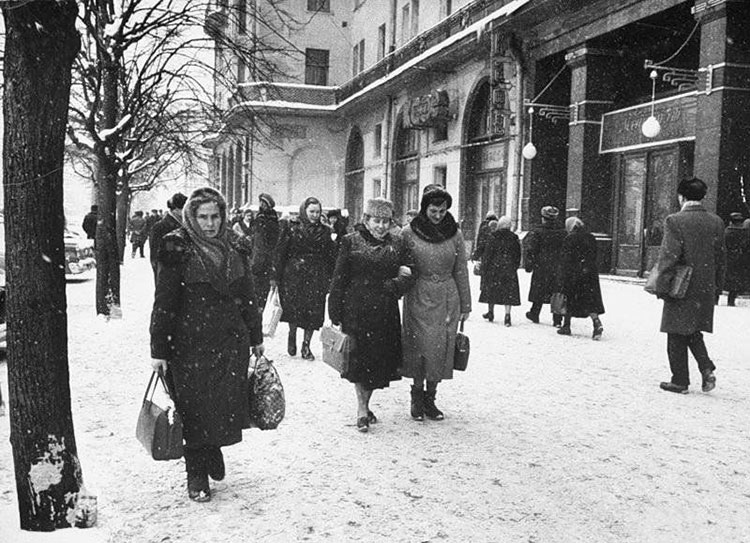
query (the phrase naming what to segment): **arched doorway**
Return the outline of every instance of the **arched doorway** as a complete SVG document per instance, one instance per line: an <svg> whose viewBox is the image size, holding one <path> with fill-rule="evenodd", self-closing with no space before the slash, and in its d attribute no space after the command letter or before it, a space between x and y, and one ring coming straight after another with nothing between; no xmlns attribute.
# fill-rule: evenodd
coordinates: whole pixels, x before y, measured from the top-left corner
<svg viewBox="0 0 750 543"><path fill-rule="evenodd" d="M396 218L403 218L409 209L419 209L419 130L403 128L403 115L399 114L397 119L394 150L393 185L393 199Z"/></svg>
<svg viewBox="0 0 750 543"><path fill-rule="evenodd" d="M364 148L363 139L360 131L356 126L351 131L347 147L345 170L345 181L344 200L345 208L349 211L350 225L360 221L363 209L364 161Z"/></svg>
<svg viewBox="0 0 750 543"><path fill-rule="evenodd" d="M474 239L479 223L490 210L499 216L505 213L506 191L507 138L502 134L492 134L491 129L491 89L489 80L485 79L478 84L468 101L465 127L464 178L462 189L462 228L467 238ZM506 111L509 107L507 95L499 89L495 89L495 100L504 102Z"/></svg>

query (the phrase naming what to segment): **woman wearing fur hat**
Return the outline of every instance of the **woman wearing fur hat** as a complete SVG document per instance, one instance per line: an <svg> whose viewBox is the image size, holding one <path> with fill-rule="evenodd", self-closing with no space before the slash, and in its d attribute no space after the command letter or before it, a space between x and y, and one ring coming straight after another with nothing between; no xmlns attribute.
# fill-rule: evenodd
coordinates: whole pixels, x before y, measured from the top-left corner
<svg viewBox="0 0 750 543"><path fill-rule="evenodd" d="M358 401L357 428L364 433L378 420L368 406L373 390L388 387L390 382L401 378L398 372L402 357L401 340L401 323L398 299L410 288L412 281L409 253L403 238L389 234L393 216L393 204L382 197L366 201L362 224L355 225L355 232L345 236L341 243L328 299L329 316L334 324L341 324L343 332L354 337L355 349L348 368L341 376L354 384Z"/></svg>
<svg viewBox="0 0 750 543"><path fill-rule="evenodd" d="M404 298L403 349L404 353L402 375L414 379L411 391L411 416L416 420L422 421L425 416L433 420L441 420L445 417L435 404L436 392L439 381L452 378L455 340L459 322L466 319L471 310L471 300L466 255L463 236L454 218L448 211L452 203L451 195L439 185L428 185L423 192L419 214L401 232L410 250L415 264L416 284Z"/></svg>
<svg viewBox="0 0 750 543"><path fill-rule="evenodd" d="M194 191L186 203L183 212L183 225L163 238L159 256L156 290L150 326L152 365L155 371L165 372L175 404L183 419L184 452L189 497L196 501L208 501L211 497L208 477L218 480L224 479L225 469L221 448L241 441L243 428L248 427L249 417L247 371L251 351L259 357L263 352L262 333L259 313L256 306L247 259L251 250L245 239L228 228L225 199L213 188L202 188Z"/></svg>
<svg viewBox="0 0 750 543"><path fill-rule="evenodd" d="M310 349L310 344L313 332L323 326L326 298L335 261L335 244L331 238L331 230L321 222L322 205L316 197L308 197L300 207L299 216L282 222L274 257L271 286L278 286L282 310L281 320L289 323L288 352L291 357L297 353L296 336L298 327L304 328L304 336L300 354L305 360L314 360L314 356Z"/></svg>
<svg viewBox="0 0 750 543"><path fill-rule="evenodd" d="M562 244L559 280L561 286L558 290L566 296L566 311L562 325L556 333L563 335L571 335L571 321L573 317L585 318L590 316L593 326L592 339L599 340L603 332L603 327L599 317L604 312L597 265L597 252L596 241L593 235L585 230L583 221L577 217L570 217L565 222L565 228L568 233Z"/></svg>

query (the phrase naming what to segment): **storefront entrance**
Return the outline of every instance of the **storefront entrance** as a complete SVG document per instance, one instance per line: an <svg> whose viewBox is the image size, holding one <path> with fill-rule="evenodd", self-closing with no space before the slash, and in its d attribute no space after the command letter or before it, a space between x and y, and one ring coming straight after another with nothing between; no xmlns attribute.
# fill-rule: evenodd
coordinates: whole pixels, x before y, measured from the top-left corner
<svg viewBox="0 0 750 543"><path fill-rule="evenodd" d="M364 149L363 140L360 131L355 127L350 134L347 150L346 163L344 198L345 208L349 211L350 224L358 223L361 219L363 207L364 163Z"/></svg>

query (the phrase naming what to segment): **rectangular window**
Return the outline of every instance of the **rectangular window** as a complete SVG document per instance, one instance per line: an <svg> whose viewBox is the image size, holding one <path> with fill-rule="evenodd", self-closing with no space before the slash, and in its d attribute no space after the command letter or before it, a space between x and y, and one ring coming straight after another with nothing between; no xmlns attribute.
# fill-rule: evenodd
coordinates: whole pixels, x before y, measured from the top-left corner
<svg viewBox="0 0 750 543"><path fill-rule="evenodd" d="M238 0L237 5L238 31L241 34L246 34L247 30L247 0Z"/></svg>
<svg viewBox="0 0 750 543"><path fill-rule="evenodd" d="M305 84L324 86L328 85L329 59L329 51L318 49L305 49Z"/></svg>
<svg viewBox="0 0 750 543"><path fill-rule="evenodd" d="M452 0L441 0L440 9L440 19L445 18L452 14Z"/></svg>
<svg viewBox="0 0 750 543"><path fill-rule="evenodd" d="M402 7L401 33L401 45L405 44L410 38L409 34L410 22L410 6L407 4Z"/></svg>
<svg viewBox="0 0 750 543"><path fill-rule="evenodd" d="M330 0L307 0L307 10L311 11L330 12Z"/></svg>
<svg viewBox="0 0 750 543"><path fill-rule="evenodd" d="M382 196L383 196L382 191L382 182L380 178L376 178L374 179L373 180L373 198L378 198Z"/></svg>
<svg viewBox="0 0 750 543"><path fill-rule="evenodd" d="M364 62L365 42L366 41L362 40L352 48L352 76L355 76L359 73L364 70Z"/></svg>
<svg viewBox="0 0 750 543"><path fill-rule="evenodd" d="M378 27L378 34L377 57L378 61L384 58L386 49L386 26L387 25L383 24Z"/></svg>
<svg viewBox="0 0 750 543"><path fill-rule="evenodd" d="M433 183L444 187L446 186L447 178L447 167L444 165L434 166L433 179Z"/></svg>
<svg viewBox="0 0 750 543"><path fill-rule="evenodd" d="M374 157L381 157L382 141L382 125L383 124L379 123L375 125L374 134Z"/></svg>
<svg viewBox="0 0 750 543"><path fill-rule="evenodd" d="M416 36L419 32L419 0L412 0L411 18L411 22L410 37L412 38Z"/></svg>

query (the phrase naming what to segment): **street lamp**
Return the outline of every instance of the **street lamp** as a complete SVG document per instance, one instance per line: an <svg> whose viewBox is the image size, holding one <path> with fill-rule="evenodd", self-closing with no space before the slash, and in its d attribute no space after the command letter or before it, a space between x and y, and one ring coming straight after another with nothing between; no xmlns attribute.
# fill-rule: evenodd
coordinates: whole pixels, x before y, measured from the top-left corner
<svg viewBox="0 0 750 543"><path fill-rule="evenodd" d="M643 122L641 129L644 136L648 138L655 138L660 133L661 129L660 123L654 114L655 104L655 93L656 79L658 75L656 70L651 70L650 77L652 80L652 89L651 112L650 116Z"/></svg>
<svg viewBox="0 0 750 543"><path fill-rule="evenodd" d="M533 107L529 107L528 111L530 119L529 124L529 140L527 144L523 147L522 152L523 157L528 160L532 160L536 157L537 153L537 149L533 143L533 119L534 109Z"/></svg>

